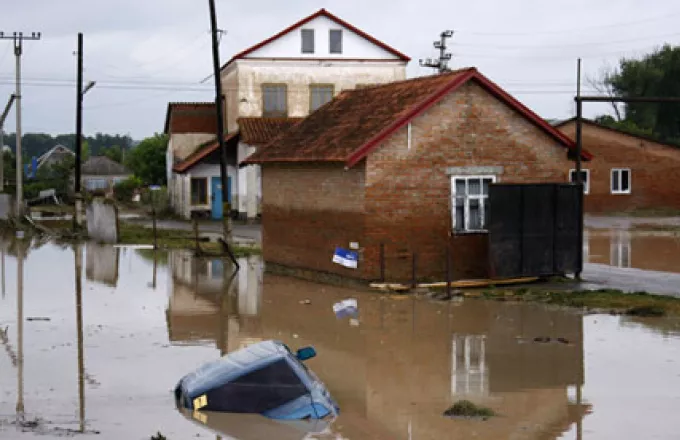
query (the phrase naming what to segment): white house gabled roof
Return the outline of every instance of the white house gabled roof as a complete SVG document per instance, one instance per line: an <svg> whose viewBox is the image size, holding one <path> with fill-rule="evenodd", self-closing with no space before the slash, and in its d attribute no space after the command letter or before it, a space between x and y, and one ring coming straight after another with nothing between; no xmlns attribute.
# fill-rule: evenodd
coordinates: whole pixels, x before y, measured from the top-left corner
<svg viewBox="0 0 680 440"><path fill-rule="evenodd" d="M57 145L52 148L43 154L39 157L37 159L38 168L42 166L49 157L56 153L59 154L69 154L75 156L75 153L67 147L58 143Z"/></svg>
<svg viewBox="0 0 680 440"><path fill-rule="evenodd" d="M331 22L336 27L342 28L350 33L352 37L369 43L372 47L371 56L361 57L358 58L369 60L385 60L406 62L410 61L410 57L393 48L385 43L373 37L336 16L324 9L320 9L319 11L297 22L269 38L236 54L226 63L221 67L224 69L235 61L242 59L264 58L268 59L277 58L282 58L282 55L275 56L271 56L269 49L288 37L298 29L314 21L322 20ZM301 58L308 59L318 59L319 57L312 54ZM332 57L339 60L346 59L346 57ZM378 54L383 56L374 56Z"/></svg>

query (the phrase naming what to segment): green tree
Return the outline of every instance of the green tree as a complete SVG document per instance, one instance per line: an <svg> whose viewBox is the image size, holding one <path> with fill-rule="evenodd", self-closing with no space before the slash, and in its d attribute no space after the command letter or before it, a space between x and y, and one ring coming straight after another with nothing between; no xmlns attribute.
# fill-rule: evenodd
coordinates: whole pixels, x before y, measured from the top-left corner
<svg viewBox="0 0 680 440"><path fill-rule="evenodd" d="M141 141L136 147L132 148L126 156L126 166L146 185L150 185L154 184L163 185L166 183L166 162L165 158L168 140L167 135L157 133L156 134Z"/></svg>
<svg viewBox="0 0 680 440"><path fill-rule="evenodd" d="M632 59L624 58L620 60L618 69L603 73L600 83L603 87L610 91L612 96L625 97L680 97L680 46L665 45L640 59ZM623 105L624 114L620 121L605 120L605 122L623 129L640 130L645 134L652 134L663 141L680 143L680 103L627 103Z"/></svg>
<svg viewBox="0 0 680 440"><path fill-rule="evenodd" d="M123 159L122 148L118 145L114 145L105 149L100 149L100 154L107 157L115 162L122 163Z"/></svg>

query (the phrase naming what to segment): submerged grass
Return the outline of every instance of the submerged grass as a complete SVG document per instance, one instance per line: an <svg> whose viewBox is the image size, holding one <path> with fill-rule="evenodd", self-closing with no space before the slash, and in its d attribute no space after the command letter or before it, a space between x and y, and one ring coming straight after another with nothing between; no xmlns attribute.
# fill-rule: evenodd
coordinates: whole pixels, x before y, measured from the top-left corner
<svg viewBox="0 0 680 440"><path fill-rule="evenodd" d="M627 293L622 291L613 289L558 291L553 291L549 289L531 288L521 288L516 290L501 289L492 289L484 291L482 297L489 299L506 301L511 300L543 303L585 309L593 311L602 311L625 314L636 316L659 317L666 316L680 316L680 298L651 294L644 292Z"/></svg>
<svg viewBox="0 0 680 440"><path fill-rule="evenodd" d="M157 229L157 243L158 247L168 249L191 249L195 248L195 241L193 232L184 230L174 229ZM120 223L120 244L153 244L154 240L153 230L144 226L126 223ZM252 247L234 246L232 250L236 257L241 257L259 254L261 250ZM218 253L222 251L222 247L219 243L207 241L201 241L200 246L203 251Z"/></svg>
<svg viewBox="0 0 680 440"><path fill-rule="evenodd" d="M193 232L179 229L159 229L157 231L157 244L159 249L195 249L195 241ZM152 229L144 226L130 223L120 222L119 227L120 236L119 241L120 244L140 245L149 245L154 243L154 234ZM73 220L42 220L35 223L48 228L58 235L65 232L69 232L73 230ZM222 254L222 247L220 243L210 241L204 238L200 242L201 250L207 253ZM252 255L259 255L260 249L256 247L234 246L232 249L236 257L244 257Z"/></svg>
<svg viewBox="0 0 680 440"><path fill-rule="evenodd" d="M491 409L487 407L477 405L470 401L466 400L461 400L456 402L448 409L444 413L445 416L452 417L473 417L488 418L496 415L496 413Z"/></svg>

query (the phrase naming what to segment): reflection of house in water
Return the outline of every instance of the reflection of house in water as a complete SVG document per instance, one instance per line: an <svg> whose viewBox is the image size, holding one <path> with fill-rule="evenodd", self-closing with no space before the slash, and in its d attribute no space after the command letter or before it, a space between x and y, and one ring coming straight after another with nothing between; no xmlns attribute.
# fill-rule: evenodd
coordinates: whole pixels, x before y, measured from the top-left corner
<svg viewBox="0 0 680 440"><path fill-rule="evenodd" d="M262 266L259 258L246 258L238 260L241 268L236 275L232 276L233 269L230 261L217 258L197 258L189 251L172 251L169 256L169 304L167 315L171 342L181 342L213 340L221 348L234 346L226 338L235 335L249 316L256 316L259 312L261 300L261 280ZM225 274L225 263L228 270Z"/></svg>
<svg viewBox="0 0 680 440"><path fill-rule="evenodd" d="M266 274L257 316L244 317L226 313L216 300L204 313L213 315L210 319L228 322L223 324L205 319L185 323L184 334L200 332L219 343L225 338L214 329L228 329L229 350L233 350L252 341L280 338L294 349L312 343L320 354L308 363L326 384L341 406L339 433L349 438L480 439L556 439L583 416L585 406L573 402L568 391L584 382L582 316L537 306L467 300L462 303L437 303L410 298L396 299ZM460 398L491 406L503 416L481 423L451 420L441 416L444 410ZM332 304L350 296L359 301L359 327L333 316ZM535 337L565 338L570 344L533 342ZM171 302L169 322L185 313ZM198 292L197 298L211 297Z"/></svg>
<svg viewBox="0 0 680 440"><path fill-rule="evenodd" d="M109 245L103 245L92 242L86 242L86 276L88 280L102 283L114 287L117 285L119 273L119 257L120 249Z"/></svg>
<svg viewBox="0 0 680 440"><path fill-rule="evenodd" d="M672 272L680 272L680 237L673 231L631 229L633 230L621 229L599 230L593 229L583 236L587 242L589 251L587 262L609 265L616 267Z"/></svg>
<svg viewBox="0 0 680 440"><path fill-rule="evenodd" d="M631 239L630 232L625 230L618 230L613 232L610 244L610 265L623 268L631 268Z"/></svg>

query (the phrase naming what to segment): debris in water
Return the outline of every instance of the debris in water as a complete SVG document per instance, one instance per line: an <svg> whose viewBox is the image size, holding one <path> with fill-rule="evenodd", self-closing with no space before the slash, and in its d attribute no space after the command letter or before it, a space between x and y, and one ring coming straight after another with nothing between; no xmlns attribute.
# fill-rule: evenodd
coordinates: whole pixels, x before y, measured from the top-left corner
<svg viewBox="0 0 680 440"><path fill-rule="evenodd" d="M337 318L342 318L348 316L356 318L358 314L358 305L357 300L353 298L349 298L334 304L333 307L333 311Z"/></svg>
<svg viewBox="0 0 680 440"><path fill-rule="evenodd" d="M45 317L27 317L27 321L51 321L51 318Z"/></svg>
<svg viewBox="0 0 680 440"><path fill-rule="evenodd" d="M490 417L497 415L492 409L483 406L479 406L468 400L460 400L444 412L443 415L447 417L457 417L480 418L485 420Z"/></svg>
<svg viewBox="0 0 680 440"><path fill-rule="evenodd" d="M651 306L642 306L634 307L626 311L627 315L643 317L663 317L666 313L663 307L658 306L654 306L650 305Z"/></svg>
<svg viewBox="0 0 680 440"><path fill-rule="evenodd" d="M543 343L547 343L551 341L551 338L549 337L536 337L535 339L534 337L534 342Z"/></svg>
<svg viewBox="0 0 680 440"><path fill-rule="evenodd" d="M557 341L563 344L570 344L570 341L568 339L564 338L560 338L562 337L558 338L557 337Z"/></svg>
<svg viewBox="0 0 680 440"><path fill-rule="evenodd" d="M151 436L150 440L167 440L167 439L164 435L159 432L156 432L158 433L152 436Z"/></svg>
<svg viewBox="0 0 680 440"><path fill-rule="evenodd" d="M307 299L299 301L299 304L304 305L310 305L312 303L310 299Z"/></svg>

